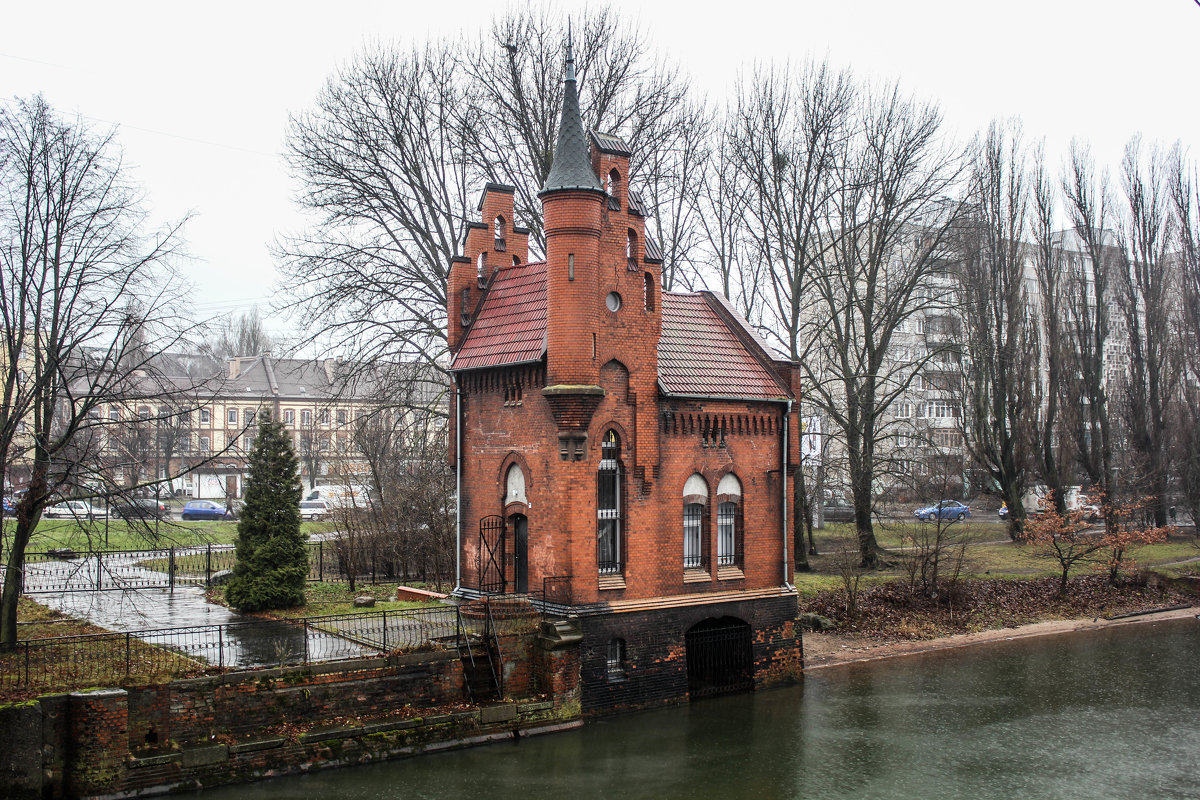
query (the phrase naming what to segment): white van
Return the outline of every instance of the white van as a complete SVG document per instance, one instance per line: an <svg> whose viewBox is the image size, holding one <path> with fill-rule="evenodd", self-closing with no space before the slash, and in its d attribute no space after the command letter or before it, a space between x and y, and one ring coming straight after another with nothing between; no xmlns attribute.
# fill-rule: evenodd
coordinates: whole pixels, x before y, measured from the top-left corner
<svg viewBox="0 0 1200 800"><path fill-rule="evenodd" d="M323 501L330 509L337 508L367 508L370 503L369 493L366 487L358 486L347 486L330 485L326 486L320 486L308 493L304 499L308 501Z"/></svg>

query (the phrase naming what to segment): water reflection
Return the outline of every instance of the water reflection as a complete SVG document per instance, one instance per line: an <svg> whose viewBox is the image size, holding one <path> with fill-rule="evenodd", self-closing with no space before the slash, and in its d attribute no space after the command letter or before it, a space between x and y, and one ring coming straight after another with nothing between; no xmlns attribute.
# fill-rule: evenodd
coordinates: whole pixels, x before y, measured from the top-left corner
<svg viewBox="0 0 1200 800"><path fill-rule="evenodd" d="M320 773L201 793L198 800L425 798L497 797L648 798L973 798L1200 798L1200 623L1191 620L1148 624L1051 639L1025 640L815 672L803 686L600 721L575 732L397 762Z"/></svg>
<svg viewBox="0 0 1200 800"><path fill-rule="evenodd" d="M34 595L40 603L113 631L152 631L141 638L216 665L228 667L255 667L354 657L377 651L331 633L291 624L242 615L226 607L207 602L202 586L180 583L174 588L137 588L164 584L165 575L138 565L142 561L163 556L159 552L105 555L103 567L107 585L117 582L129 588L122 590L91 591L97 570L94 556L32 565L26 572L26 586L34 591L78 587L77 591L50 591ZM190 628L179 632L164 632L158 629Z"/></svg>

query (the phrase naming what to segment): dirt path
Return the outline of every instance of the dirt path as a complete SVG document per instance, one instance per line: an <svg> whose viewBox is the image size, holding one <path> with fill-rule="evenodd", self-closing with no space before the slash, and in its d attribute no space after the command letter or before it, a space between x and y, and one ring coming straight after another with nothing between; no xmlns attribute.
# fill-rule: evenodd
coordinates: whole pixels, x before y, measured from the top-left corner
<svg viewBox="0 0 1200 800"><path fill-rule="evenodd" d="M1059 635L1102 628L1200 616L1196 607L1144 614L1127 618L1108 620L1102 618L1071 620L1056 620L1020 626L924 640L909 640L884 642L868 637L835 633L805 632L804 639L805 670L809 671L848 664L916 654L1012 639Z"/></svg>

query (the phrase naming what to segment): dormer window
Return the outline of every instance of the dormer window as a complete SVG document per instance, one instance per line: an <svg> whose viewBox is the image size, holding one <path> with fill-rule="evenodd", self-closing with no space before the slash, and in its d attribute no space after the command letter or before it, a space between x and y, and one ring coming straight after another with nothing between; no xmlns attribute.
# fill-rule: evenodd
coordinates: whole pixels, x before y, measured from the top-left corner
<svg viewBox="0 0 1200 800"><path fill-rule="evenodd" d="M620 194L621 184L621 178L619 172L615 169L610 171L608 179L608 209L619 211L621 208Z"/></svg>
<svg viewBox="0 0 1200 800"><path fill-rule="evenodd" d="M494 249L498 252L505 252L506 248L506 225L504 217L499 215L494 219Z"/></svg>

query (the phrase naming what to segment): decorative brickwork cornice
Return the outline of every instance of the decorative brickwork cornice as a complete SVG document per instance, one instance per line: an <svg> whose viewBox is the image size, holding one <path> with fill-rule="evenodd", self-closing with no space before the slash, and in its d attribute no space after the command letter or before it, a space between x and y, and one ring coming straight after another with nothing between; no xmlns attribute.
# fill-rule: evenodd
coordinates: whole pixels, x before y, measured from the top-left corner
<svg viewBox="0 0 1200 800"><path fill-rule="evenodd" d="M543 387L542 392L550 407L558 429L562 431L577 431L586 430L596 409L604 397L603 387L592 385L558 385Z"/></svg>

